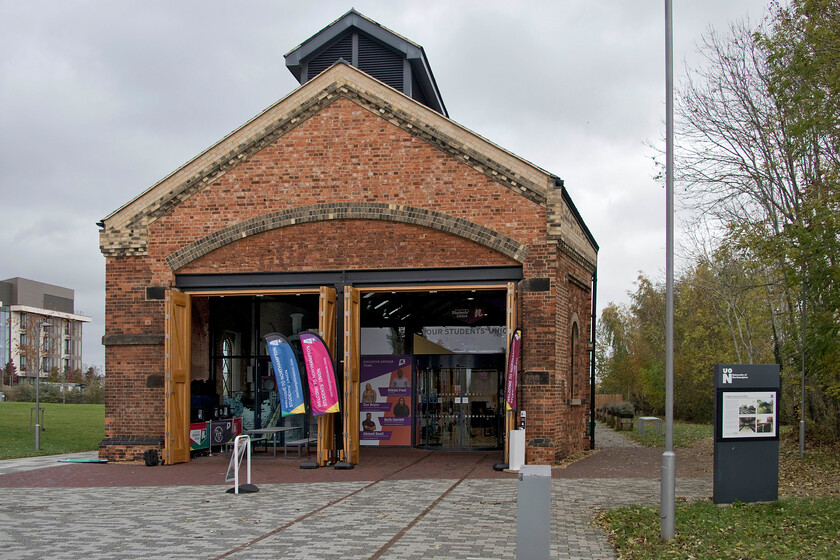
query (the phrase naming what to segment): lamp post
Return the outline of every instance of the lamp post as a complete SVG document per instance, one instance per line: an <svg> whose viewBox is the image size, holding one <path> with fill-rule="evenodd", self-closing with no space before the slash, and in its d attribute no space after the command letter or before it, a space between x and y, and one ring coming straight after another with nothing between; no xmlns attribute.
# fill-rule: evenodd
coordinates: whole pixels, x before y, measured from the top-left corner
<svg viewBox="0 0 840 560"><path fill-rule="evenodd" d="M41 415L39 393L40 378L42 366L41 347L41 330L43 329L45 333L49 333L50 323L45 320L38 323L38 334L36 342L38 351L37 350L36 369L36 378L35 382L36 390L36 405L35 410L36 414L35 433L35 450L38 451L40 450Z"/></svg>
<svg viewBox="0 0 840 560"><path fill-rule="evenodd" d="M673 404L674 396L673 373L674 303L673 285L674 281L674 171L673 62L673 11L672 0L665 0L666 38L666 308L665 391L665 451L662 457L660 507L660 537L664 540L672 540L675 535L675 481L676 459L673 449Z"/></svg>

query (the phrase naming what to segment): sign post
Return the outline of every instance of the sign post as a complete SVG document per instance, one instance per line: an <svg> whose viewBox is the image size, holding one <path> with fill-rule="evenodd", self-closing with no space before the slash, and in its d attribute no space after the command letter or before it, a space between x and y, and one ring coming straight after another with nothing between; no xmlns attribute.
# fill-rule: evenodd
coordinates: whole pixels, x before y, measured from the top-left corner
<svg viewBox="0 0 840 560"><path fill-rule="evenodd" d="M778 365L729 365L717 364L715 368L715 394L714 503L773 501L778 500L779 456L779 416L780 378Z"/></svg>

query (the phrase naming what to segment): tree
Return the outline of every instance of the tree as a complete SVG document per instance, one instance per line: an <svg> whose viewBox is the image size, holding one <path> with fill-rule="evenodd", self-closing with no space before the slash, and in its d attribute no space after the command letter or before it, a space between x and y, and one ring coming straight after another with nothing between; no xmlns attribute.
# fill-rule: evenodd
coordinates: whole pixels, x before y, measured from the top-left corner
<svg viewBox="0 0 840 560"><path fill-rule="evenodd" d="M711 422L713 416L714 389L713 372L715 363L746 363L773 361L773 338L766 319L767 287L736 254L720 248L708 257L698 258L694 267L681 272L675 280L674 378L675 392L674 414L677 418L689 421ZM665 286L640 274L634 292L629 293L631 304L624 307L610 302L603 311L598 325L596 366L600 391L620 392L642 412L662 413L664 408L665 336L664 329L665 307Z"/></svg>
<svg viewBox="0 0 840 560"><path fill-rule="evenodd" d="M639 385L638 377L632 368L629 359L629 343L627 335L628 322L627 311L624 307L609 302L602 312L600 320L597 325L596 364L596 375L600 391L606 393L622 393L628 401L631 394L638 390Z"/></svg>
<svg viewBox="0 0 840 560"><path fill-rule="evenodd" d="M57 383L61 382L61 373L60 369L56 366L51 366L47 379L48 382Z"/></svg>
<svg viewBox="0 0 840 560"><path fill-rule="evenodd" d="M87 366L84 372L80 372L81 378L80 383L84 385L83 398L85 403L100 403L104 402L104 377L98 367L94 366Z"/></svg>
<svg viewBox="0 0 840 560"><path fill-rule="evenodd" d="M7 384L11 386L17 383L18 379L16 367L14 363L10 359L6 364L3 369L3 375L2 384Z"/></svg>
<svg viewBox="0 0 840 560"><path fill-rule="evenodd" d="M679 409L679 417L688 420L711 421L713 412L713 370L716 363L761 363L773 360L773 338L765 320L767 316L766 298L768 292L760 277L755 277L747 266L723 246L710 256L697 258L693 267L680 275L675 292L675 356L674 360L675 404Z"/></svg>
<svg viewBox="0 0 840 560"><path fill-rule="evenodd" d="M39 324L45 319L41 316L29 314L25 315L21 314L19 328L21 335L20 339L15 342L17 352L22 358L23 363L21 369L39 376L42 365L43 348L41 342L41 335L43 334L40 330Z"/></svg>
<svg viewBox="0 0 840 560"><path fill-rule="evenodd" d="M801 153L812 154L808 188L803 197L801 222L789 223L779 244L792 269L800 270L807 316L807 330L804 344L809 376L813 384L810 399L812 415L833 416L832 436L836 439L840 430L840 315L840 178L840 9L835 2L827 0L796 0L788 7L776 6L773 31L758 38L768 53L768 67L773 78L772 91L784 107L791 127L801 139Z"/></svg>
<svg viewBox="0 0 840 560"><path fill-rule="evenodd" d="M725 242L766 286L768 302L766 322L772 332L775 358L789 382L799 373L799 357L804 349L812 385L810 415L824 424L835 439L840 429L840 354L837 343L840 327L840 230L838 226L840 163L840 12L836 0L793 0L789 7L773 6L767 26L754 28L748 23L733 24L725 36L710 30L700 46L706 61L701 69L689 69L689 78L679 92L677 108L677 128L680 139L677 152L678 183L684 188L683 204L695 212L696 217L724 233ZM806 337L801 337L801 300L808 314Z"/></svg>

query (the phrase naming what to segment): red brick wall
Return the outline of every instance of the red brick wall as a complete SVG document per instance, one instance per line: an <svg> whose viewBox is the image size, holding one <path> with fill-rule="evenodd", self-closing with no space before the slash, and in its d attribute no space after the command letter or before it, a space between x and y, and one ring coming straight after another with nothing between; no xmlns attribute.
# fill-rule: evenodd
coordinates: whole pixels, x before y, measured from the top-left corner
<svg viewBox="0 0 840 560"><path fill-rule="evenodd" d="M586 407L568 407L568 352L571 314L578 313L581 338L578 373L581 383L588 378L589 294L567 281L569 271L586 280L590 276L546 239L546 209L349 101L342 98L148 225L148 256L107 258L106 335L162 335L164 331L163 301L145 301L145 286L172 286L175 276L164 260L175 251L221 229L247 219L282 210L333 202L390 203L429 209L482 225L529 247L523 270L526 278L550 278L549 292L525 292L520 295L520 323L523 328L523 370L547 371L547 384L522 385L522 406L529 413L527 461L547 463L582 449L588 442L584 437ZM227 272L477 266L518 264L512 259L482 245L445 232L413 224L371 220L338 220L294 225L254 235L214 250L176 272ZM129 460L137 459L143 445L131 445L132 438L148 443L163 436L163 343L158 344L109 346L106 353L106 443L101 454ZM580 386L581 397L589 392Z"/></svg>
<svg viewBox="0 0 840 560"><path fill-rule="evenodd" d="M414 268L464 266L466 254L477 266L516 265L516 261L486 247L441 231L415 225L380 221L338 220L329 222L319 222L290 226L255 235L213 251L180 269L179 273L257 272L262 271L397 268Z"/></svg>

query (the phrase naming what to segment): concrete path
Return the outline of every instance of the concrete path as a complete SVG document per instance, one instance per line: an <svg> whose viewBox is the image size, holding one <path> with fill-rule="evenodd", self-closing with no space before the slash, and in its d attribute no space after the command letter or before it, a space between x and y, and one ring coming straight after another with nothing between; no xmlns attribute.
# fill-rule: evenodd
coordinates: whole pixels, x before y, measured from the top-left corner
<svg viewBox="0 0 840 560"><path fill-rule="evenodd" d="M26 482L25 473L0 475L0 558L155 558L422 559L515 559L517 476L506 472L484 478L488 461L469 459L472 464L456 465L452 456L441 452L423 455L416 465L428 465L416 472L431 472L422 478L400 477L397 471L368 480L347 480L355 471L318 470L297 472L330 477L330 481L260 484L258 494L226 494L229 484L87 487L37 487L12 485L13 481ZM597 510L629 504L659 504L659 480L647 473L645 477L591 478L552 478L552 559L616 558L603 532L590 523ZM713 483L710 477L678 478L677 494L681 499L710 497ZM580 462L589 461L610 450L623 450L627 456L648 450L631 446L623 436L601 428L596 433L605 448ZM117 466L76 464L56 467L50 473L92 472ZM176 467L141 467L136 472L172 473ZM278 469L287 463L264 461Z"/></svg>
<svg viewBox="0 0 840 560"><path fill-rule="evenodd" d="M67 465L70 463L62 463L61 460L86 460L98 458L98 452L94 451L57 455L43 456L4 460L0 460L0 475L24 472L63 465Z"/></svg>

